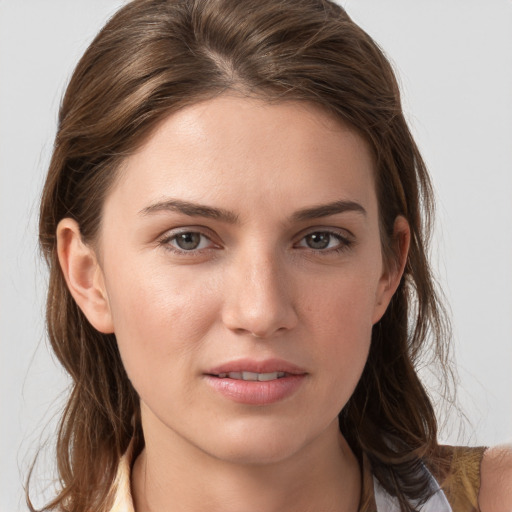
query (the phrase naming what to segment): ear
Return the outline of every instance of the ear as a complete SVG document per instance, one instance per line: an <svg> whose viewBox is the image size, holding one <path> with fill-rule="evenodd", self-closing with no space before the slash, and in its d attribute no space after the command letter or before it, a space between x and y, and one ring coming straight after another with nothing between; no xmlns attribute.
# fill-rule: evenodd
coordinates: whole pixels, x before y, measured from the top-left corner
<svg viewBox="0 0 512 512"><path fill-rule="evenodd" d="M103 273L94 250L91 246L84 243L82 239L78 223L74 219L66 218L59 222L57 229L57 250L60 265L69 290L75 301L89 321L97 330L105 334L114 332L112 317L108 297L106 291Z"/></svg>
<svg viewBox="0 0 512 512"><path fill-rule="evenodd" d="M411 233L408 221L402 216L398 216L395 221L392 241L393 245L392 249L395 256L392 261L384 262L384 270L379 282L376 297L376 301L373 322L375 324L382 318L392 298L400 283L406 264L409 250Z"/></svg>

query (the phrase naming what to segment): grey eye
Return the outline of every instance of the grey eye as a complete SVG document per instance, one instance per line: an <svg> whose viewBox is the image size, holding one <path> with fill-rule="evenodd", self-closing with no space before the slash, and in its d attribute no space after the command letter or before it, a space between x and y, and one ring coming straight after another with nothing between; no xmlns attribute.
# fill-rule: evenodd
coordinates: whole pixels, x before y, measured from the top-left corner
<svg viewBox="0 0 512 512"><path fill-rule="evenodd" d="M177 235L173 239L177 247L183 250L193 250L198 248L201 242L202 234L195 232L184 232L186 233L181 233Z"/></svg>
<svg viewBox="0 0 512 512"><path fill-rule="evenodd" d="M328 248L330 244L333 237L333 235L327 232L317 232L309 234L305 237L305 241L308 247L318 250L319 249L323 249Z"/></svg>

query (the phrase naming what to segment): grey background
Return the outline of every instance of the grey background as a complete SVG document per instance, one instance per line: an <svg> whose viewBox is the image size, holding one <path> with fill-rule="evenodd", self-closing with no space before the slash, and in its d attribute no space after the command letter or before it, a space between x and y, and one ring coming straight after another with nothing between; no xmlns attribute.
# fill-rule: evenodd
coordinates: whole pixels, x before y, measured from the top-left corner
<svg viewBox="0 0 512 512"><path fill-rule="evenodd" d="M454 346L460 375L459 401L468 418L462 431L456 415L449 415L442 441L489 445L512 440L512 2L508 0L347 0L342 2L351 16L377 40L391 58L399 74L408 119L433 176L439 203L438 222L434 241L433 264L451 307L454 330ZM75 63L106 19L124 2L120 0L0 0L0 512L25 510L21 482L40 443L55 433L56 418L63 402L66 379L47 351L44 330L44 293L46 274L37 250L37 212L39 196L54 137L59 101ZM40 486L44 486L52 468L51 445L40 457Z"/></svg>

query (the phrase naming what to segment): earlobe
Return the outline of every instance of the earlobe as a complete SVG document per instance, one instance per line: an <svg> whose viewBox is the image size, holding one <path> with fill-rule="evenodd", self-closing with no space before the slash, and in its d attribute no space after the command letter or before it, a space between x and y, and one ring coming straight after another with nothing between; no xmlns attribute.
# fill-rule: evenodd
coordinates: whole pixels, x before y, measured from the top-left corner
<svg viewBox="0 0 512 512"><path fill-rule="evenodd" d="M385 264L385 268L379 284L376 301L373 323L377 323L383 316L392 298L400 283L404 271L408 256L410 244L410 229L408 221L403 216L399 216L395 219L393 238L393 249L395 256L394 261Z"/></svg>
<svg viewBox="0 0 512 512"><path fill-rule="evenodd" d="M97 330L103 333L110 333L114 332L111 312L102 271L93 248L83 242L78 224L74 219L66 218L60 221L57 228L57 250L60 265L69 290L77 304L90 322Z"/></svg>

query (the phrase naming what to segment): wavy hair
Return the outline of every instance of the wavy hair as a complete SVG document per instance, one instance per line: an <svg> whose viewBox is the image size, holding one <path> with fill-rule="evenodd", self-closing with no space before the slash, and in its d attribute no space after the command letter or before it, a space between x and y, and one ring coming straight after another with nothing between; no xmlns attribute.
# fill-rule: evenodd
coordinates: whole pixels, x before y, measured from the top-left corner
<svg viewBox="0 0 512 512"><path fill-rule="evenodd" d="M390 64L376 43L336 4L327 0L134 0L119 10L94 39L75 69L60 107L58 130L40 207L40 245L50 271L47 305L47 329L52 348L73 382L57 435L57 458L61 491L44 509L69 512L106 511L112 497L108 495L120 458L134 437L136 455L144 445L139 412L139 399L123 368L115 336L98 333L89 323L70 295L57 259L56 230L59 221L68 216L78 221L84 241L93 243L100 227L103 201L114 183L120 163L147 139L161 120L186 106L231 90L270 101L303 101L319 105L363 136L373 151L383 250L388 262L393 262L393 224L399 214L408 220L411 231L411 247L402 281L381 321L374 326L368 361L354 394L339 415L340 428L357 457L369 459L374 475L388 492L398 498L403 511L411 511L433 491L416 470L421 463L434 464L437 450L437 424L431 401L417 374L417 365L428 348L448 378L446 359L447 322L435 288L426 254L434 206L432 188L425 165L404 119L397 82Z"/></svg>

